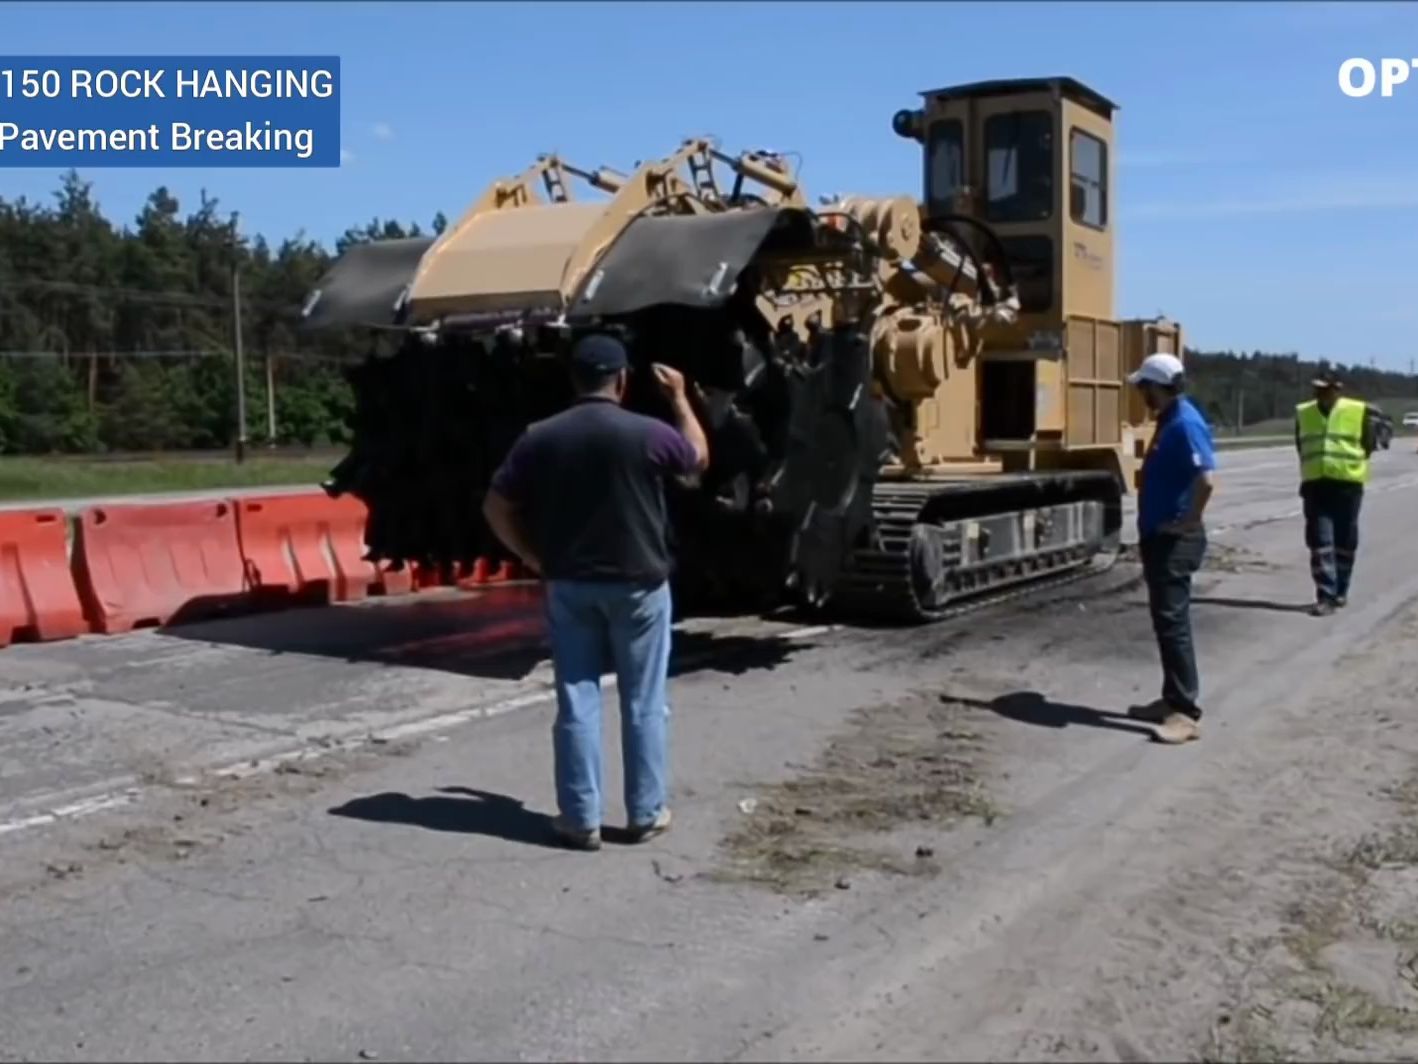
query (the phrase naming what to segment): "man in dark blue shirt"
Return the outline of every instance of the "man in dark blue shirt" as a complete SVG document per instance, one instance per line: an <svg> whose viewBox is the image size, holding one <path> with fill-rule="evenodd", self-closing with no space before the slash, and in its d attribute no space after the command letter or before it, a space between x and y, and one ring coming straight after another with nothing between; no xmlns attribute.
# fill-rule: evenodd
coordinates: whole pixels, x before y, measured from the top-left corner
<svg viewBox="0 0 1418 1064"><path fill-rule="evenodd" d="M1173 354L1149 355L1128 382L1139 389L1156 419L1154 434L1144 459L1138 509L1139 548L1149 599L1149 605L1164 675L1161 699L1132 711L1132 716L1158 724L1157 737L1165 743L1183 743L1200 737L1199 678L1190 623L1191 579L1204 560L1207 542L1202 516L1213 491L1212 473L1216 465L1210 428L1201 413L1183 394L1184 366Z"/></svg>
<svg viewBox="0 0 1418 1064"><path fill-rule="evenodd" d="M653 366L656 379L671 401L676 427L623 408L628 369L626 348L612 337L596 334L578 341L572 352L572 377L579 398L568 410L529 427L512 448L492 482L483 510L493 532L546 582L546 606L558 703L553 735L558 806L557 833L568 845L598 850L601 840L601 677L610 664L617 676L622 719L625 799L631 837L638 841L667 830L671 816L666 800L667 674L671 641L670 557L664 479L697 477L708 465L708 442L686 396L683 376L667 366Z"/></svg>

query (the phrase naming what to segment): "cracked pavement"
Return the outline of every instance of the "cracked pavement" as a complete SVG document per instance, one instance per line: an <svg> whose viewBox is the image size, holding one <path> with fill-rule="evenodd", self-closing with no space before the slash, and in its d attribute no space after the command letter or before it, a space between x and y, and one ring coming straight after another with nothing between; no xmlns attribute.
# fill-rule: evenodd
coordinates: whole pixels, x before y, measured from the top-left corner
<svg viewBox="0 0 1418 1064"><path fill-rule="evenodd" d="M1211 551L1194 610L1208 718L1201 743L1161 748L1121 712L1156 693L1156 652L1133 564L1040 601L1009 604L922 631L797 630L802 622L699 618L686 624L672 689L675 828L660 840L582 855L548 845L544 817L553 811L550 722L534 595L442 596L8 650L0 655L0 814L9 819L132 787L128 804L0 835L0 1060L1183 1059L1195 1056L1245 971L1243 943L1283 923L1286 894L1327 843L1371 825L1382 783L1411 771L1418 741L1402 723L1411 700L1418 584L1408 533L1418 512L1418 458L1403 439L1376 459L1352 606L1326 622L1296 612L1309 597L1291 454L1283 450L1223 452ZM323 743L323 755L230 779L212 770ZM622 818L614 712L607 713L607 818ZM385 743L339 743L404 727L408 734Z"/></svg>

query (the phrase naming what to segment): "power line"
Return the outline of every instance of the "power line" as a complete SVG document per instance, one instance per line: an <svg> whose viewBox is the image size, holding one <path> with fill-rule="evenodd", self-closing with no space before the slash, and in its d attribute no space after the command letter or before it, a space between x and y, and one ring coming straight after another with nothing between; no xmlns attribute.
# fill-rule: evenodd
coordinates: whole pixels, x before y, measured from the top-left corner
<svg viewBox="0 0 1418 1064"><path fill-rule="evenodd" d="M167 292L49 280L27 280L16 282L8 282L2 286L5 291L13 290L118 297L137 302L155 302L180 303L226 309L228 302L216 297L206 297L188 292Z"/></svg>
<svg viewBox="0 0 1418 1064"><path fill-rule="evenodd" d="M183 305L230 311L230 297L206 296L188 292L159 291L51 280L25 280L0 283L0 294L10 291L33 291L63 294L104 296L138 303ZM280 303L268 300L243 298L243 305L295 318L300 316L300 307L295 304Z"/></svg>
<svg viewBox="0 0 1418 1064"><path fill-rule="evenodd" d="M80 359L106 358L111 359L138 358L193 358L221 356L229 353L215 350L135 351L118 352L110 351L99 352L91 351L57 352L53 351L17 351L0 350L0 358L32 359L55 358L75 360Z"/></svg>
<svg viewBox="0 0 1418 1064"><path fill-rule="evenodd" d="M232 350L208 349L201 350L113 351L73 351L69 352L0 350L0 359L41 359L80 360L105 359L117 361L131 359L191 359L234 356ZM358 360L364 356L343 356L323 354L316 352L284 351L261 352L263 357L289 361L303 361L345 364Z"/></svg>

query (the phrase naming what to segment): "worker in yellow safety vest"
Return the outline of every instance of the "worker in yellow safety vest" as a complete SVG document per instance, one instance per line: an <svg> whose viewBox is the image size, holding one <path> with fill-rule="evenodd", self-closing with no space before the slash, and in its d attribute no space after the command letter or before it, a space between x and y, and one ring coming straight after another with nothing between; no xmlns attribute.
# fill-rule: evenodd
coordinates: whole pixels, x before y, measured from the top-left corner
<svg viewBox="0 0 1418 1064"><path fill-rule="evenodd" d="M1359 513L1369 473L1369 459L1376 447L1373 423L1377 412L1363 401L1342 397L1343 384L1336 372L1326 370L1311 381L1315 398L1296 407L1295 440L1299 455L1306 545L1311 555L1311 572L1316 590L1316 601L1310 612L1315 616L1327 616L1346 605L1359 539Z"/></svg>

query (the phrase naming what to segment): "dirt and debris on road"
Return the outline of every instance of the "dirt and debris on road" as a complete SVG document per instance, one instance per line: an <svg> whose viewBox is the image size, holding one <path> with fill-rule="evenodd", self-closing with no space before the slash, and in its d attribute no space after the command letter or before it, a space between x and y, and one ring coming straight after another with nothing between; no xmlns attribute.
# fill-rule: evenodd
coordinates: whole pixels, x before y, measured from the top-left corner
<svg viewBox="0 0 1418 1064"><path fill-rule="evenodd" d="M918 915L908 949L873 957L864 933L835 993L823 981L800 1003L815 1019L791 1020L749 1048L746 1057L812 1060L1418 1060L1418 830L1412 829L1418 735L1409 725L1418 675L1418 585L1393 522L1411 511L1379 496L1360 571L1360 608L1327 625L1295 609L1310 593L1303 550L1286 549L1289 531L1266 526L1247 532L1197 578L1196 626L1207 712L1202 743L1176 749L1121 738L1139 726L1125 719L1117 684L1130 651L1141 668L1139 695L1155 693L1146 613L1113 602L1060 633L1049 610L1030 619L1048 660L959 660L950 666L951 696L1033 729L989 729L991 798L1003 811L987 838L952 858L928 896L903 884L892 904Z"/></svg>
<svg viewBox="0 0 1418 1064"><path fill-rule="evenodd" d="M856 710L847 728L830 739L814 763L785 780L758 789L721 844L727 860L715 873L721 878L765 885L786 893L815 894L832 885L844 889L852 872L867 870L904 876L939 872L933 849L904 841L912 824L929 824L935 830L966 817L992 822L997 812L985 788L984 745L978 732L971 730L966 709L926 690L889 704Z"/></svg>
<svg viewBox="0 0 1418 1064"><path fill-rule="evenodd" d="M155 759L146 768L143 779L150 789L143 800L103 818L81 819L54 829L49 858L32 863L13 860L0 864L0 893L12 897L41 888L48 882L98 875L108 866L189 860L200 851L213 850L228 841L256 829L279 804L305 801L347 775L368 770L386 758L407 756L413 748L408 742L374 744L363 750L332 751L316 757L278 762L270 771L235 774L202 773L187 778Z"/></svg>
<svg viewBox="0 0 1418 1064"><path fill-rule="evenodd" d="M1308 874L1275 900L1285 904L1278 929L1243 944L1251 963L1235 996L1236 1008L1219 1015L1201 1054L1206 1061L1389 1061L1418 1059L1418 748L1406 734L1398 749L1407 760L1408 774L1390 782L1353 775L1348 798L1351 827L1316 852ZM1415 608L1393 622L1382 644L1350 654L1341 665L1354 677L1357 701L1335 706L1336 712L1355 720L1354 737L1410 731L1409 717L1418 689L1412 683L1387 686L1374 680L1418 672L1418 612ZM1380 658L1397 668L1390 672L1373 669Z"/></svg>
<svg viewBox="0 0 1418 1064"><path fill-rule="evenodd" d="M1259 551L1231 543L1213 541L1209 543L1203 567L1204 571L1231 573L1271 573L1279 571L1282 567Z"/></svg>
<svg viewBox="0 0 1418 1064"><path fill-rule="evenodd" d="M1285 911L1282 933L1246 944L1253 959L1236 1011L1220 1013L1200 1055L1206 1062L1295 1061L1390 1061L1418 1059L1418 833L1407 819L1418 813L1412 798L1401 802L1405 822L1382 834L1370 835L1321 866Z"/></svg>

